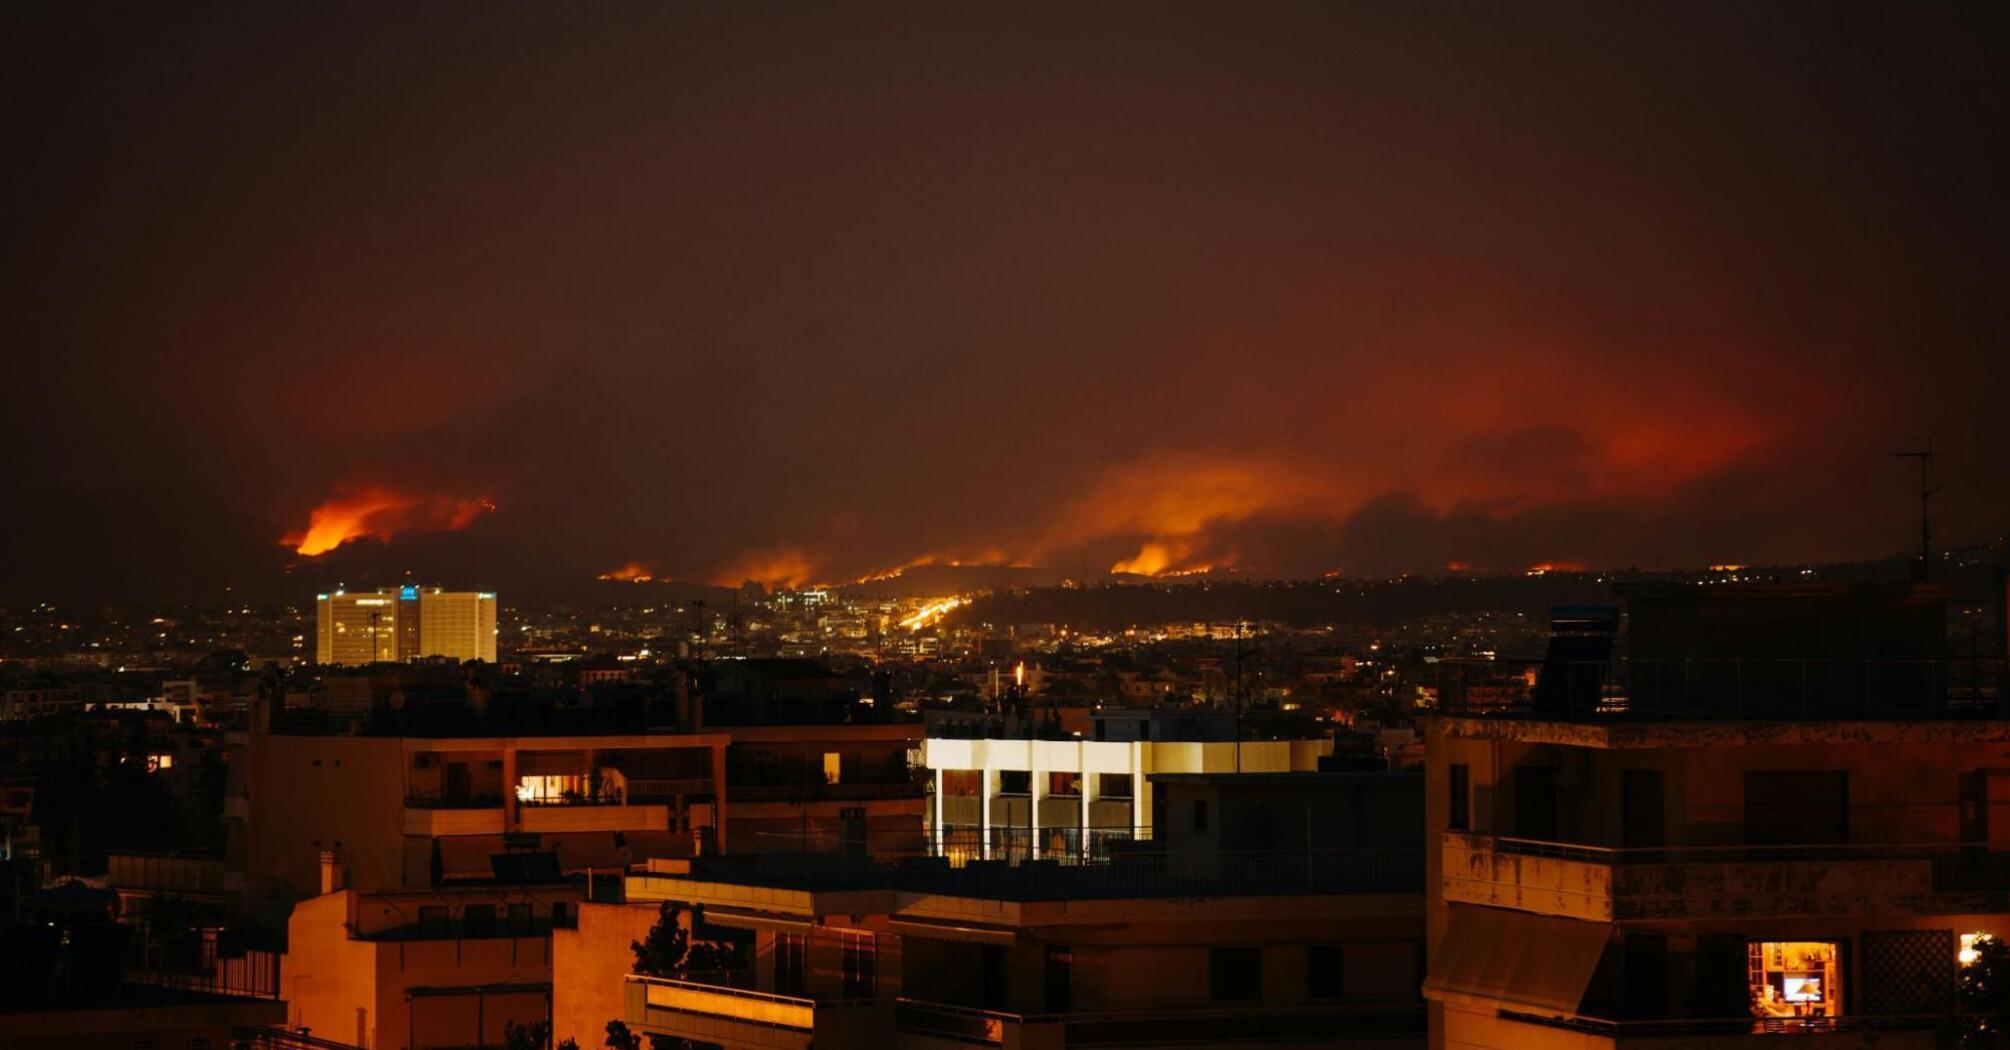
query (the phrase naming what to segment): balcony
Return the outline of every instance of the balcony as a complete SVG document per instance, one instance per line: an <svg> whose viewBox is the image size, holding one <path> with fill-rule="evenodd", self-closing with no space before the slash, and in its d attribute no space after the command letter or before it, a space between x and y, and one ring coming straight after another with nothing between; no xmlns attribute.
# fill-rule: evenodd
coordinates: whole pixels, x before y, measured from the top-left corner
<svg viewBox="0 0 2010 1050"><path fill-rule="evenodd" d="M869 1000L836 1000L772 994L749 989L684 980L633 975L627 976L625 1018L628 1025L638 1031L730 1046L807 1050L821 1037L829 1042L852 1041L870 1034L876 1002Z"/></svg>
<svg viewBox="0 0 2010 1050"><path fill-rule="evenodd" d="M1422 890L1422 851L1407 849L1342 849L1231 851L1174 856L1128 839L1091 842L1087 854L1077 845L1029 854L1023 836L1016 850L1010 838L998 833L986 859L982 845L959 837L931 843L911 834L844 839L815 835L760 835L754 855L714 858L714 866L748 878L822 881L930 892L998 894L1015 899L1124 898L1317 894L1415 894Z"/></svg>
<svg viewBox="0 0 2010 1050"><path fill-rule="evenodd" d="M1604 922L1778 915L1967 912L2001 910L2010 891L2010 855L1988 853L1986 847L1952 844L1751 846L1620 849L1447 831L1443 839L1441 878L1446 901L1503 907L1541 914Z"/></svg>
<svg viewBox="0 0 2010 1050"><path fill-rule="evenodd" d="M402 821L404 834L432 837L460 835L501 834L504 829L504 811L502 797L494 795L445 795L419 794L406 796Z"/></svg>
<svg viewBox="0 0 2010 1050"><path fill-rule="evenodd" d="M519 808L518 829L525 832L621 831L670 830L674 828L672 807L667 804L634 804L613 800L580 799L574 800L523 803Z"/></svg>
<svg viewBox="0 0 2010 1050"><path fill-rule="evenodd" d="M1324 1003L1320 1002L1248 1003L1197 1006L1188 1001L1134 1005L1110 1010L1028 1014L982 1009L902 998L895 1008L895 1027L903 1050L945 1050L973 1046L1037 1046L1066 1047L1133 1044L1240 1047L1257 1042L1325 1042L1343 1030L1351 1038L1420 1038L1425 1030L1425 1013L1421 1003Z"/></svg>
<svg viewBox="0 0 2010 1050"><path fill-rule="evenodd" d="M898 799L920 799L924 793L922 786L911 781L884 783L788 784L771 784L727 785L727 794L730 802L863 801Z"/></svg>
<svg viewBox="0 0 2010 1050"><path fill-rule="evenodd" d="M1873 1044L1883 1050L1926 1050L1943 1045L1938 1039L1950 1020L1950 1015L1847 1015L1839 1017L1792 1019L1719 1018L1697 1019L1614 1020L1583 1016L1565 1018L1501 1011L1500 1019L1550 1029L1572 1033L1571 1045L1589 1047L1604 1045L1652 1050L1663 1047L1674 1050L1696 1047L1779 1046L1783 1036L1795 1047L1844 1050Z"/></svg>
<svg viewBox="0 0 2010 1050"><path fill-rule="evenodd" d="M1449 665L1436 682L1438 712L1458 716L1517 717L1567 721L1792 720L1972 719L2000 717L2010 673L2003 659L1761 659L1733 658L1615 659L1553 662L1536 685L1504 678L1493 668Z"/></svg>

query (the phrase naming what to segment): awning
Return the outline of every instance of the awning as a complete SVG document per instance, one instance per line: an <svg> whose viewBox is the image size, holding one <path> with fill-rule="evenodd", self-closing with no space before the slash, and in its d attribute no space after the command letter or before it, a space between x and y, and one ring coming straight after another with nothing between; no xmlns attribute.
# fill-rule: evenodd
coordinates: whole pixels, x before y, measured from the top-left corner
<svg viewBox="0 0 2010 1050"><path fill-rule="evenodd" d="M1576 1013L1612 933L1612 925L1477 906L1453 905L1450 924L1437 951L1432 954L1424 991L1427 999L1491 1006L1503 1004L1561 1014Z"/></svg>
<svg viewBox="0 0 2010 1050"><path fill-rule="evenodd" d="M894 918L889 921L890 929L903 935L930 939L1010 946L1017 942L1017 932L1011 928L916 919Z"/></svg>
<svg viewBox="0 0 2010 1050"><path fill-rule="evenodd" d="M813 924L810 919L737 909L717 907L707 907L704 911L704 917L707 923L726 927L796 933L810 932Z"/></svg>

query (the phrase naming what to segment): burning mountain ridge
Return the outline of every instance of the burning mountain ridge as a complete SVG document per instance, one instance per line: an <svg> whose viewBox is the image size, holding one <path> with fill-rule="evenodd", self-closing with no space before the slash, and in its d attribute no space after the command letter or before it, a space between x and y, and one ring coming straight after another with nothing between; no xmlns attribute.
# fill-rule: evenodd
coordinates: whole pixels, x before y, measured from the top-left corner
<svg viewBox="0 0 2010 1050"><path fill-rule="evenodd" d="M318 557L351 541L366 538L386 542L401 534L464 530L483 514L497 509L488 496L463 497L446 494L421 494L383 485L340 487L310 513L306 528L287 533L279 542L305 557Z"/></svg>

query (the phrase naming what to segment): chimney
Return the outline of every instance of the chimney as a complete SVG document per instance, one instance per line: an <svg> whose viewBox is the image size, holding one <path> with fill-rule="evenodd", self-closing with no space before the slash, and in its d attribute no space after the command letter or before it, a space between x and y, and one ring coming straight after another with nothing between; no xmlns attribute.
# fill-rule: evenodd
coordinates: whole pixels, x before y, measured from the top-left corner
<svg viewBox="0 0 2010 1050"><path fill-rule="evenodd" d="M320 886L321 894L326 895L344 889L344 872L341 852L336 850L325 850L320 853Z"/></svg>

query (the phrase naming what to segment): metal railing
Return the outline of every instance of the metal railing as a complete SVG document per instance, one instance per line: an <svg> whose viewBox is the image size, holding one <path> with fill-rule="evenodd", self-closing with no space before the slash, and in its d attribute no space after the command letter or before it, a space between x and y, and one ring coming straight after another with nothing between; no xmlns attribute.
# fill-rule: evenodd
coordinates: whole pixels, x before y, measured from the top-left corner
<svg viewBox="0 0 2010 1050"><path fill-rule="evenodd" d="M1502 836L1490 836L1457 831L1445 833L1447 846L1484 848L1500 854L1548 858L1606 866L1661 866L1769 863L1877 861L1916 861L1930 864L1934 889L1948 892L2010 890L2010 851L2001 850L2003 843L1961 842L1873 843L1810 843L1806 844L1612 847Z"/></svg>
<svg viewBox="0 0 2010 1050"><path fill-rule="evenodd" d="M1196 1004L1191 1000L1133 1003L1106 1009L1059 1012L1026 1013L971 1007L904 997L895 1002L896 1031L992 1045L1004 1045L1010 1028L1029 1026L1065 1026L1067 1046L1123 1043L1250 1042L1281 1038L1328 1039L1342 1029L1354 1038L1369 1035L1421 1035L1425 1025L1424 1004L1415 1000L1331 1002L1313 1000Z"/></svg>
<svg viewBox="0 0 2010 1050"><path fill-rule="evenodd" d="M1911 718L1981 718L2008 714L2003 659L1790 659L1718 658L1618 659L1546 662L1535 686L1516 690L1496 675L1477 681L1439 677L1437 709L1447 714L1592 719L1649 718L1838 719Z"/></svg>
<svg viewBox="0 0 2010 1050"><path fill-rule="evenodd" d="M835 783L727 785L726 791L729 801L797 801L908 799L923 797L923 788L919 784L904 781L879 783Z"/></svg>
<svg viewBox="0 0 2010 1050"><path fill-rule="evenodd" d="M1099 858L963 857L960 864L924 848L898 853L840 841L829 851L763 852L747 857L717 859L718 864L740 863L755 878L801 881L836 881L911 887L936 891L1056 898L1097 897L1233 896L1301 893L1416 893L1422 889L1423 851L1415 849L1318 849L1198 852L1173 855L1153 850L1113 853Z"/></svg>
<svg viewBox="0 0 2010 1050"><path fill-rule="evenodd" d="M712 794L715 790L715 784L710 778L660 778L630 779L626 781L626 793L630 803L658 803L669 802L676 798Z"/></svg>
<svg viewBox="0 0 2010 1050"><path fill-rule="evenodd" d="M499 808L503 806L503 797L499 794L407 794L404 804L407 808L420 809L482 809Z"/></svg>
<svg viewBox="0 0 2010 1050"><path fill-rule="evenodd" d="M248 1026L233 1029L232 1036L234 1042L256 1050L364 1050L354 1044L313 1036L310 1031L303 1030L299 1031L270 1026Z"/></svg>
<svg viewBox="0 0 2010 1050"><path fill-rule="evenodd" d="M1586 1016L1563 1018L1503 1009L1499 1014L1502 1019L1614 1038L1678 1037L1682 1036L1853 1033L1932 1030L1951 1027L1964 1019L1961 1013L1860 1015L1809 1017L1788 1017L1672 1018L1625 1020Z"/></svg>

